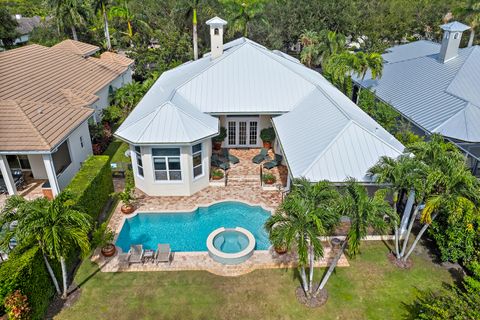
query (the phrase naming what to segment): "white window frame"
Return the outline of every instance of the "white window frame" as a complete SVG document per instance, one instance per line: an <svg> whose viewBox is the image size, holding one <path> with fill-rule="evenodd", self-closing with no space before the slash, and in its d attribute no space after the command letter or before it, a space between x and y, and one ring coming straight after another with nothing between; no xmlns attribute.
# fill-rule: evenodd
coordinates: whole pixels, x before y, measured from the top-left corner
<svg viewBox="0 0 480 320"><path fill-rule="evenodd" d="M179 147L160 147L158 148L152 148L152 161L153 179L155 183L179 183L183 182L183 178L184 176L182 171L181 156L181 148ZM179 151L179 155L171 156L154 156L153 154L153 150L155 149L176 149ZM164 170L156 170L155 167L155 159L159 159L162 158L165 160L165 165L166 169ZM169 167L169 160L172 158L178 158L180 166L180 169L172 169L172 171ZM165 171L167 174L167 178L166 180L162 180L156 179L156 172L158 171ZM170 175L171 171L180 173L180 179L178 180L172 180Z"/></svg>
<svg viewBox="0 0 480 320"><path fill-rule="evenodd" d="M136 167L137 176L143 179L144 177L144 169L142 156L141 151L141 147L139 146L135 146L134 148L135 160L137 168ZM139 160L139 158L142 164L141 166ZM141 175L139 168L141 168ZM138 151L137 149L138 147Z"/></svg>
<svg viewBox="0 0 480 320"><path fill-rule="evenodd" d="M198 179L204 176L203 163L203 147L202 143L199 143L192 146L192 172L194 180ZM193 160L195 156L200 155L200 164L196 166L194 165ZM196 168L201 168L201 173L197 175L195 175L195 169L198 169ZM194 152L193 148L197 146L199 145L201 150Z"/></svg>

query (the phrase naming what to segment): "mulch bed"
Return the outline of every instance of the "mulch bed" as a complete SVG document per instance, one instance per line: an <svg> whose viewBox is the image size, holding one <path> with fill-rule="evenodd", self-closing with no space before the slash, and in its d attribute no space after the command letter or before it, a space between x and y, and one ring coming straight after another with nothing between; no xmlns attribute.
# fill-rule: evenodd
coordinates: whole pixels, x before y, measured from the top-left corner
<svg viewBox="0 0 480 320"><path fill-rule="evenodd" d="M407 269L411 269L413 265L413 261L410 259L406 260L408 261L398 260L395 255L396 254L390 253L387 254L387 257L390 262L390 263L399 268L409 270Z"/></svg>
<svg viewBox="0 0 480 320"><path fill-rule="evenodd" d="M46 313L45 319L52 319L63 309L70 307L77 302L80 297L81 293L81 288L73 284L69 288L69 293L66 300L61 299L61 297L56 294Z"/></svg>
<svg viewBox="0 0 480 320"><path fill-rule="evenodd" d="M303 289L300 285L296 290L295 292L297 300L302 304L310 308L316 308L320 307L326 303L328 299L328 294L326 289L322 289L314 299L307 299L307 298ZM316 285L313 286L316 288Z"/></svg>

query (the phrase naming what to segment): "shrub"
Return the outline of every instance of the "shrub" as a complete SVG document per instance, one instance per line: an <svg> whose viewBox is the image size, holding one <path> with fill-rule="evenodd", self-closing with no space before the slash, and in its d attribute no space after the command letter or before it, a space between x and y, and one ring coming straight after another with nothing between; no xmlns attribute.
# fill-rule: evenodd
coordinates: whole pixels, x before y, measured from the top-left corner
<svg viewBox="0 0 480 320"><path fill-rule="evenodd" d="M264 175L263 173L262 180L264 183L268 183L272 184L276 182L276 176L271 173L265 173Z"/></svg>
<svg viewBox="0 0 480 320"><path fill-rule="evenodd" d="M29 305L31 309L30 319L42 319L54 295L55 291L50 277L46 269L41 252L36 246L18 254L15 249L9 259L0 265L0 301L5 301L5 297L11 294L16 290L18 290L28 297Z"/></svg>
<svg viewBox="0 0 480 320"><path fill-rule="evenodd" d="M8 315L9 319L22 320L26 320L30 318L30 310L28 302L28 298L19 291L21 290L17 290L7 296L5 300L4 305Z"/></svg>
<svg viewBox="0 0 480 320"><path fill-rule="evenodd" d="M219 169L214 169L216 170L213 170L211 174L212 176L213 177L217 177L215 178L221 179L225 176L224 175L223 171Z"/></svg>
<svg viewBox="0 0 480 320"><path fill-rule="evenodd" d="M262 141L269 142L273 142L276 136L273 127L269 127L271 128L266 128L261 130L260 135L260 139L261 137Z"/></svg>
<svg viewBox="0 0 480 320"><path fill-rule="evenodd" d="M95 219L97 219L110 197L110 195L113 191L113 183L109 160L109 156L90 156L83 164L80 170L75 176L66 189L74 195L77 206L90 215Z"/></svg>
<svg viewBox="0 0 480 320"><path fill-rule="evenodd" d="M223 142L227 135L227 131L225 127L222 127L221 126L219 135L216 136L212 138L212 141L215 142Z"/></svg>

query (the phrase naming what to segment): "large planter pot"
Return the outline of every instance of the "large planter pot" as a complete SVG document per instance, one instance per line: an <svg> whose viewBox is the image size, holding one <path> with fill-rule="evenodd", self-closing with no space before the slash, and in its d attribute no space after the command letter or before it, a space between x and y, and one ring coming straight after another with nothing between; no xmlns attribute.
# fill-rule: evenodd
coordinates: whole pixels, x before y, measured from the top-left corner
<svg viewBox="0 0 480 320"><path fill-rule="evenodd" d="M221 150L222 146L222 142L214 141L213 144L213 149L216 150Z"/></svg>
<svg viewBox="0 0 480 320"><path fill-rule="evenodd" d="M219 176L212 176L212 180L220 180L224 177Z"/></svg>
<svg viewBox="0 0 480 320"><path fill-rule="evenodd" d="M274 184L275 180L273 179L265 179L264 182L265 184L270 185Z"/></svg>
<svg viewBox="0 0 480 320"><path fill-rule="evenodd" d="M276 253L281 255L287 253L288 250L286 246L274 246L274 249Z"/></svg>
<svg viewBox="0 0 480 320"><path fill-rule="evenodd" d="M107 244L106 246L102 247L101 252L104 257L109 257L113 256L116 252L116 248L115 245L111 244Z"/></svg>
<svg viewBox="0 0 480 320"><path fill-rule="evenodd" d="M121 206L121 212L125 214L130 214L134 212L135 210L134 206L129 204L125 204Z"/></svg>
<svg viewBox="0 0 480 320"><path fill-rule="evenodd" d="M270 141L263 141L263 147L266 149L271 149L272 145Z"/></svg>

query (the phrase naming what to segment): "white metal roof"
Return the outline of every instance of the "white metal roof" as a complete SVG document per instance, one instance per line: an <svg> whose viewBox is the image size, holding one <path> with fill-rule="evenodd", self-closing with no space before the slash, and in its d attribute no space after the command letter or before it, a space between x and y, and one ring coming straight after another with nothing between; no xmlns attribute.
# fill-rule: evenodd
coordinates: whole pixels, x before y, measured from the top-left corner
<svg viewBox="0 0 480 320"><path fill-rule="evenodd" d="M441 25L440 28L446 31L455 32L455 31L460 32L466 31L466 30L470 29L470 27L457 21L454 21L449 23Z"/></svg>
<svg viewBox="0 0 480 320"><path fill-rule="evenodd" d="M273 121L291 172L294 177L304 176L314 181L326 179L339 183L349 177L354 177L362 181L370 181L365 175L368 169L376 163L380 157L385 155L393 157L400 155L404 146L317 72L302 65L298 60L283 53L272 51L250 40L241 38L224 45L225 51L219 58L213 59L208 55L194 62L188 62L163 74L157 81L117 131L116 135L132 143L169 143L192 142L217 133L218 119L209 114L280 114Z"/></svg>
<svg viewBox="0 0 480 320"><path fill-rule="evenodd" d="M438 61L439 44L436 53L428 53L428 50L422 52L426 54L419 57L416 49L420 47L425 48L425 44L415 43L404 45L388 49L399 54L392 60L384 65L381 79L371 80L369 73L361 84L371 89L380 98L391 105L406 117L422 128L432 133L439 133L447 137L470 142L480 142L480 47L476 46L460 49L458 56L444 63ZM358 78L356 82L362 82Z"/></svg>

